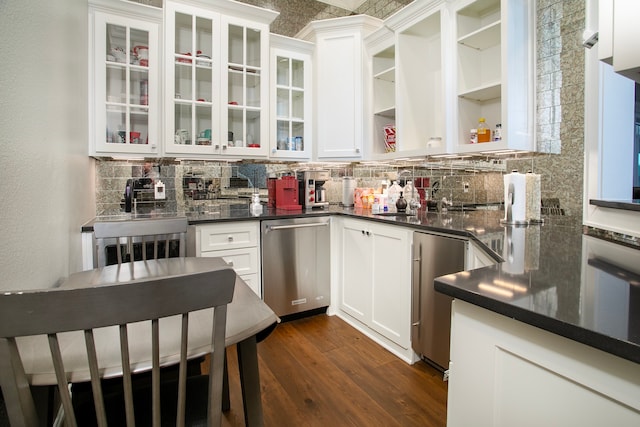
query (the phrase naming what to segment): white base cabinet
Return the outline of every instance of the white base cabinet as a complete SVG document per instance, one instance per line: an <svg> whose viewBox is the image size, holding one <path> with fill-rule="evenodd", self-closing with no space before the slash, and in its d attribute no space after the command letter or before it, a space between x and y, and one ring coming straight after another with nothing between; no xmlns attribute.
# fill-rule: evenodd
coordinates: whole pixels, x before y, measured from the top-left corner
<svg viewBox="0 0 640 427"><path fill-rule="evenodd" d="M210 257L222 257L259 297L262 297L261 286L261 272L259 252L259 221L244 221L190 226L188 231L187 256Z"/></svg>
<svg viewBox="0 0 640 427"><path fill-rule="evenodd" d="M447 426L559 426L640 426L640 372L636 364L590 347L459 300L454 300L452 311L451 358L448 394Z"/></svg>
<svg viewBox="0 0 640 427"><path fill-rule="evenodd" d="M346 321L389 350L410 364L416 360L410 345L411 281L411 231L407 228L380 224L370 221L357 220L344 218L341 223L341 235L339 239L339 250L338 307L337 314Z"/></svg>

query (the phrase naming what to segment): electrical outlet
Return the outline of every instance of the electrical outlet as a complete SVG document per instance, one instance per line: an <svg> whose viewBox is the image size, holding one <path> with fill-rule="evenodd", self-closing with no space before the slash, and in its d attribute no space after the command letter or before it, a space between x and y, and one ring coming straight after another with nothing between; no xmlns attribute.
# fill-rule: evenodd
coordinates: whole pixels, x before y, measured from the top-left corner
<svg viewBox="0 0 640 427"><path fill-rule="evenodd" d="M469 183L465 182L463 184L463 189L464 193L468 193L469 191Z"/></svg>

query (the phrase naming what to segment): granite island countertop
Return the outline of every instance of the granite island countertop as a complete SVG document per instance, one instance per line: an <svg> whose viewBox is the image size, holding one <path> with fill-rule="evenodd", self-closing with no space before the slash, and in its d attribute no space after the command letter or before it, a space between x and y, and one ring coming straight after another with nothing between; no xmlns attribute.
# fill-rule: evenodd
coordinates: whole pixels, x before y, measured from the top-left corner
<svg viewBox="0 0 640 427"><path fill-rule="evenodd" d="M327 209L304 211L286 211L265 209L261 216L252 216L248 208L224 208L214 212L190 213L156 213L140 215L119 215L94 218L82 227L82 232L91 232L95 222L105 220L125 220L169 216L187 216L191 225L232 221L282 219L322 215L341 215L407 227L420 231L430 231L463 236L478 242L498 261L497 265L441 277L435 280L435 290L487 309L640 364L640 261L640 250L584 235L580 218L550 215L544 216L545 224L522 227L501 225L500 220L505 214L500 210L480 210L437 212L420 212L415 216L378 216L367 210L331 206Z"/></svg>

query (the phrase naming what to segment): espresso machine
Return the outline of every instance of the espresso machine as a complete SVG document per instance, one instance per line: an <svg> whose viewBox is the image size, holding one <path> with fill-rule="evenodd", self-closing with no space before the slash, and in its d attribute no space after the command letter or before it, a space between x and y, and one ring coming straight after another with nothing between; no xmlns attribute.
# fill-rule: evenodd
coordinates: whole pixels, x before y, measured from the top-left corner
<svg viewBox="0 0 640 427"><path fill-rule="evenodd" d="M300 199L303 205L306 209L319 208L327 208L329 205L326 194L326 190L323 186L326 181L330 179L330 172L327 170L310 170L308 171L298 172L299 188Z"/></svg>

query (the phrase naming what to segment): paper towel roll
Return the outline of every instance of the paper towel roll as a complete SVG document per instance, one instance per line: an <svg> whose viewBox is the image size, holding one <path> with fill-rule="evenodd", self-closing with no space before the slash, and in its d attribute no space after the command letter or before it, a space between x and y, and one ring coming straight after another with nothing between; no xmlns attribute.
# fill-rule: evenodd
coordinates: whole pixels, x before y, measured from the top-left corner
<svg viewBox="0 0 640 427"><path fill-rule="evenodd" d="M526 179L526 220L529 222L540 222L541 218L541 201L540 197L541 192L540 175L529 172L525 175Z"/></svg>

